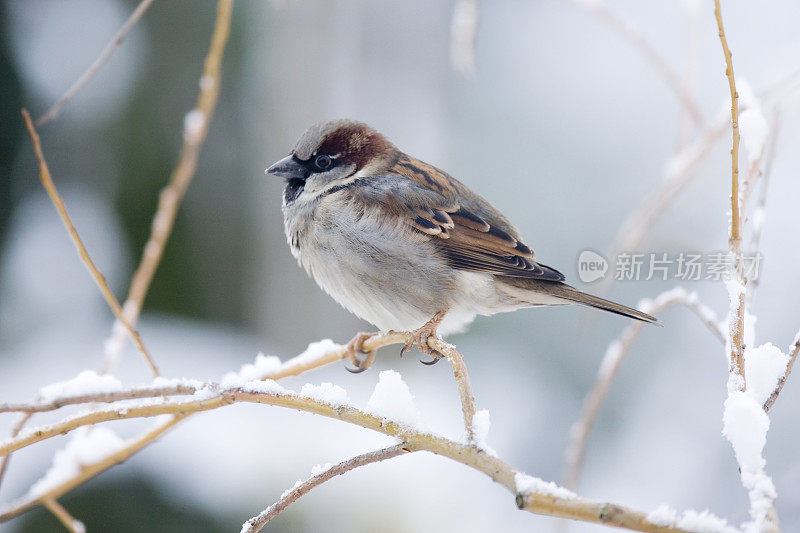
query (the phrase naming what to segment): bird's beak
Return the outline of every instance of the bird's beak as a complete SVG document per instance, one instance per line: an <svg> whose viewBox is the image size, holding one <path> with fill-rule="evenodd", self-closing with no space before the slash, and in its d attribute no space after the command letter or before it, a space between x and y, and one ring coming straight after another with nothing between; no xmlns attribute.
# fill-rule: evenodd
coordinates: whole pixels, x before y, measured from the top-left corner
<svg viewBox="0 0 800 533"><path fill-rule="evenodd" d="M305 180L308 176L308 170L302 166L298 160L292 155L290 155L276 162L268 168L266 169L265 173L288 180L293 179L298 179Z"/></svg>

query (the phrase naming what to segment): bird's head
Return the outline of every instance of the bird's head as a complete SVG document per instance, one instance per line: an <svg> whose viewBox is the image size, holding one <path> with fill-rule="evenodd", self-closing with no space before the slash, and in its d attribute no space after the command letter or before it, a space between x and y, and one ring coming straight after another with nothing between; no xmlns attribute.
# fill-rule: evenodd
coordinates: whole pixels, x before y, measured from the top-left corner
<svg viewBox="0 0 800 533"><path fill-rule="evenodd" d="M346 119L340 119L313 125L301 135L290 155L276 162L267 169L265 173L286 179L284 203L288 205L302 196L312 199L335 187L345 186L362 177L376 174L391 166L396 158L397 150L385 137L366 124Z"/></svg>

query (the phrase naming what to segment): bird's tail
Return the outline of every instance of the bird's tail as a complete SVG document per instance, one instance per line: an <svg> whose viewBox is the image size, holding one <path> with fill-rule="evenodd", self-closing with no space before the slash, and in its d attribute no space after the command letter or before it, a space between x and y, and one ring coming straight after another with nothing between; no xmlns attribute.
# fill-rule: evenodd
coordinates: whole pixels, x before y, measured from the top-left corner
<svg viewBox="0 0 800 533"><path fill-rule="evenodd" d="M575 288L564 283L545 280L538 280L527 278L515 278L504 276L498 278L504 285L526 290L527 296L523 296L515 290L515 294L529 300L534 305L566 303L574 303L603 310L645 322L658 324L658 319L648 314L632 308L579 291ZM546 295L547 302L543 302L541 297Z"/></svg>
<svg viewBox="0 0 800 533"><path fill-rule="evenodd" d="M582 292L568 285L563 284L553 284L558 286L552 294L561 298L583 305L600 309L623 316L649 323L659 323L656 318L646 313L617 303Z"/></svg>

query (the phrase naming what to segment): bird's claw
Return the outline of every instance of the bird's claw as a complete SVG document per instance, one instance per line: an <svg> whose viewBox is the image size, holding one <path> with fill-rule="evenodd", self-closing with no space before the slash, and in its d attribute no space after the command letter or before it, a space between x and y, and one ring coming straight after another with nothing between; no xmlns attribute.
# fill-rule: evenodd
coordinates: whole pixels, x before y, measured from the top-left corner
<svg viewBox="0 0 800 533"><path fill-rule="evenodd" d="M432 357L431 361L420 360L420 363L424 365L431 366L437 363L441 360L441 356L437 357Z"/></svg>
<svg viewBox="0 0 800 533"><path fill-rule="evenodd" d="M363 344L366 340L377 334L375 333L366 333L360 332L347 344L346 349L348 358L354 367L352 368L345 366L346 371L353 373L360 373L368 369L373 363L375 356L375 351L368 351L364 349ZM357 354L366 354L366 358L359 359Z"/></svg>
<svg viewBox="0 0 800 533"><path fill-rule="evenodd" d="M444 317L445 313L437 313L433 318L421 327L411 332L409 338L401 349L401 358L405 351L412 348L415 343L421 352L431 357L431 361L419 361L422 363L429 366L434 364L440 360L444 355L439 352L431 348L428 343L429 339L436 336L436 331L441 322Z"/></svg>

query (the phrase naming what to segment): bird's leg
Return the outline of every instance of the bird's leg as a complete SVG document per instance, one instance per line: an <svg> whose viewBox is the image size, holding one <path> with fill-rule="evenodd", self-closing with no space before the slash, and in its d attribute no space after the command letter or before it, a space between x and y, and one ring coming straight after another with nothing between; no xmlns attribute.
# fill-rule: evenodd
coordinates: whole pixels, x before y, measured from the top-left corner
<svg viewBox="0 0 800 533"><path fill-rule="evenodd" d="M438 362L444 355L431 348L428 344L428 339L432 336L436 336L436 331L447 313L447 311L439 311L428 322L421 327L415 330L410 332L410 337L401 350L401 355L416 343L421 352L431 356L431 361L421 361L423 364L432 365Z"/></svg>
<svg viewBox="0 0 800 533"><path fill-rule="evenodd" d="M349 368L345 365L345 369L352 373L359 373L364 371L370 367L374 360L375 356L375 351L368 351L364 349L363 344L366 340L378 334L379 333L369 333L359 332L346 346L347 356L355 368ZM361 361L356 354L366 354L366 357Z"/></svg>

